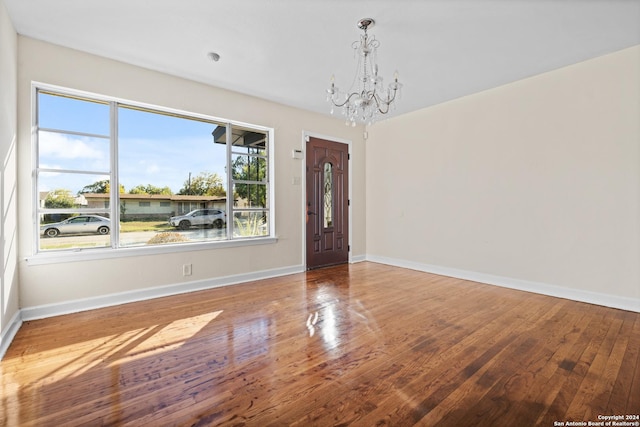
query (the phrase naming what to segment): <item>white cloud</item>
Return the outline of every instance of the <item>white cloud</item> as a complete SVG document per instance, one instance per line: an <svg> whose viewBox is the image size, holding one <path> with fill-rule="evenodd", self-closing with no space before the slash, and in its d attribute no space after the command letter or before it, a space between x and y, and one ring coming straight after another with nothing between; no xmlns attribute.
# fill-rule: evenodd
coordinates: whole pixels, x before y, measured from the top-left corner
<svg viewBox="0 0 640 427"><path fill-rule="evenodd" d="M76 136L72 136L55 133L45 132L41 132L39 136L39 150L40 156L65 159L105 159L109 151L109 143L95 138ZM101 150L95 147L101 147Z"/></svg>
<svg viewBox="0 0 640 427"><path fill-rule="evenodd" d="M60 169L62 168L61 165L55 164L48 164L40 163L39 167L42 169ZM58 175L58 173L51 172L47 172L48 175L51 176Z"/></svg>
<svg viewBox="0 0 640 427"><path fill-rule="evenodd" d="M160 172L160 167L155 163L142 162L144 166L145 170L147 174L154 174Z"/></svg>

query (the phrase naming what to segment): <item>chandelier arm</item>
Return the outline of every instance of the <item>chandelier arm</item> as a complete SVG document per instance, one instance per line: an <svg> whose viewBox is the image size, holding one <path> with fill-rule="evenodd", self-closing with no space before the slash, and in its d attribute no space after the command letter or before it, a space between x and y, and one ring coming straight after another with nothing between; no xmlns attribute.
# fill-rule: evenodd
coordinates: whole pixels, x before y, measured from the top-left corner
<svg viewBox="0 0 640 427"><path fill-rule="evenodd" d="M387 114L389 110L390 103L385 101L382 101L382 104L386 106L387 107L384 111L381 107L381 100L376 96L373 96L373 98L376 104L377 110L382 114Z"/></svg>
<svg viewBox="0 0 640 427"><path fill-rule="evenodd" d="M391 104L393 103L396 97L398 89L393 89L393 96L392 96L388 99L380 99L375 95L377 94L373 94L372 98L373 98L376 104L377 110L382 114L386 114L389 112ZM382 110L381 104L386 107L386 109Z"/></svg>
<svg viewBox="0 0 640 427"><path fill-rule="evenodd" d="M337 107L342 107L349 103L350 103L351 99L353 96L357 96L360 95L356 92L354 92L350 94L343 103L337 103L333 100L333 96L331 99L332 104Z"/></svg>

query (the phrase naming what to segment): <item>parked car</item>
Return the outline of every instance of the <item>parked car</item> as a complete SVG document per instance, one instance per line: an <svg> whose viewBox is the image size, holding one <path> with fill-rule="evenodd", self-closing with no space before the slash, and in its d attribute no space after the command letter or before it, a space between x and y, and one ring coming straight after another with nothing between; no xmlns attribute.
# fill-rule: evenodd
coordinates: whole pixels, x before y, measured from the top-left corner
<svg viewBox="0 0 640 427"><path fill-rule="evenodd" d="M96 233L102 235L106 235L110 233L111 224L109 219L98 215L81 215L72 217L60 222L45 224L40 227L41 234L47 237L55 237L61 234L71 234Z"/></svg>
<svg viewBox="0 0 640 427"><path fill-rule="evenodd" d="M194 210L184 215L172 217L169 220L169 224L180 229L188 229L192 226L209 226L217 228L222 228L226 223L226 212L218 209L197 209L199 210Z"/></svg>

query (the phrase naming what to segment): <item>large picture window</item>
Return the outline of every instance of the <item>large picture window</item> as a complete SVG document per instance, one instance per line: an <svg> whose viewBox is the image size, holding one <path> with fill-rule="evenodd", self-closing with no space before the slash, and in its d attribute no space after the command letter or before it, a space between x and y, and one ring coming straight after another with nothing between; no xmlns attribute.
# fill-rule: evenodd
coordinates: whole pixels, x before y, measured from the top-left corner
<svg viewBox="0 0 640 427"><path fill-rule="evenodd" d="M273 133L271 129L181 112L46 88L35 88L35 139L36 155L35 178L38 252L103 248L114 249L145 246L201 244L207 242L260 239L271 236L270 142Z"/></svg>

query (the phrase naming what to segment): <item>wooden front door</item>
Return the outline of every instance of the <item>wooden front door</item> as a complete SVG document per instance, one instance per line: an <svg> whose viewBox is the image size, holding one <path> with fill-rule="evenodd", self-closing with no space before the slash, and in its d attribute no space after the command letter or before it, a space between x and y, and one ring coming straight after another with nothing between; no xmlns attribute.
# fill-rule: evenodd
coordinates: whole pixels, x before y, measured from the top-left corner
<svg viewBox="0 0 640 427"><path fill-rule="evenodd" d="M348 145L332 141L309 137L307 142L306 159L306 236L307 270L320 267L348 262L349 243L348 238L349 220L348 209L349 202L348 195Z"/></svg>

